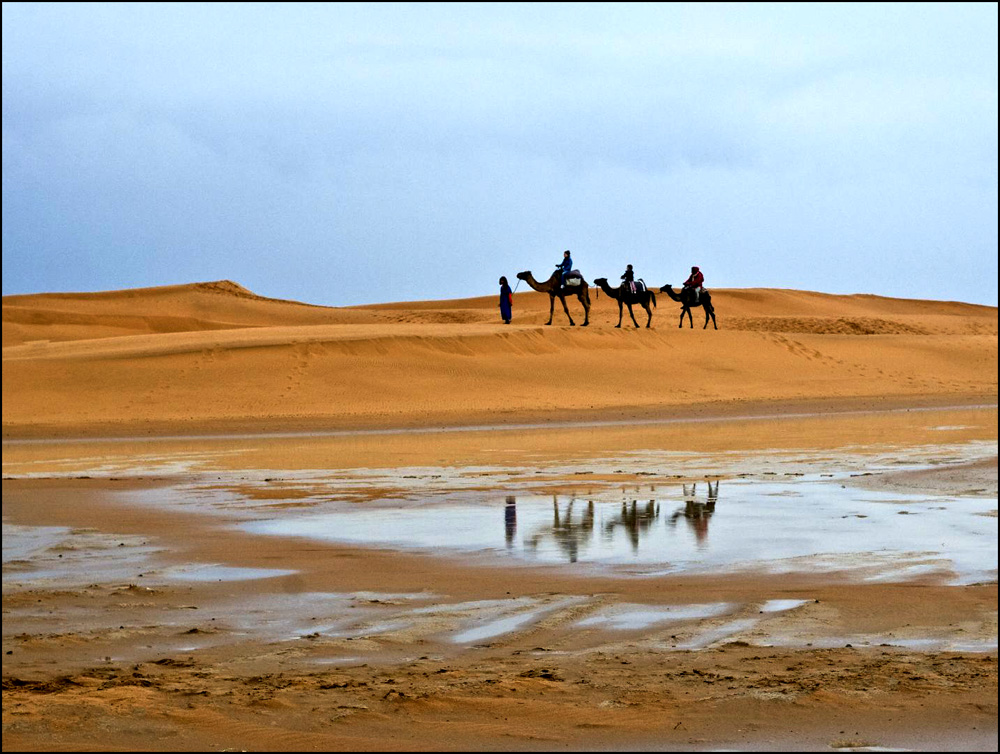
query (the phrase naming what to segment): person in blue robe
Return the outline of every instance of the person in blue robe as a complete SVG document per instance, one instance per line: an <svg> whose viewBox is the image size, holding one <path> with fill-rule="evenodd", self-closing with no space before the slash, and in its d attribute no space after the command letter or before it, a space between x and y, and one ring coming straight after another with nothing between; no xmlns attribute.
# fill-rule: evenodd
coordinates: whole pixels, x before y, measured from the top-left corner
<svg viewBox="0 0 1000 754"><path fill-rule="evenodd" d="M510 324L512 317L512 291L505 276L499 278L500 290L500 299L499 304L501 317L505 324Z"/></svg>

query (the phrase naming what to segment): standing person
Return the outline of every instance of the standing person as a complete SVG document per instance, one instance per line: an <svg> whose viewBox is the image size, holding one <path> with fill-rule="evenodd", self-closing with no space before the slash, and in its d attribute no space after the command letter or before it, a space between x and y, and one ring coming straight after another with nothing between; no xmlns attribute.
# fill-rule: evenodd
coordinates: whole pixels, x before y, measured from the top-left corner
<svg viewBox="0 0 1000 754"><path fill-rule="evenodd" d="M501 317L505 324L509 324L512 318L512 291L505 276L501 276L499 280L500 288L500 299L499 304Z"/></svg>
<svg viewBox="0 0 1000 754"><path fill-rule="evenodd" d="M569 250L565 250L562 262L556 265L556 268L560 270L560 285L565 286L566 277L572 269L572 265L573 265Z"/></svg>
<svg viewBox="0 0 1000 754"><path fill-rule="evenodd" d="M699 302L701 294L703 290L704 276L697 265L691 268L691 274L688 279L683 285L685 289L689 288L694 290L695 298L695 303Z"/></svg>

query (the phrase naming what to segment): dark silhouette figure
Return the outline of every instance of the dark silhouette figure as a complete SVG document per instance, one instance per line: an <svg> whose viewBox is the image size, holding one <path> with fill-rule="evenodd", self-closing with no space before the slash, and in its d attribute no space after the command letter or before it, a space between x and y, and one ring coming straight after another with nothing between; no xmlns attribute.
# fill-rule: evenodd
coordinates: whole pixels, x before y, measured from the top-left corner
<svg viewBox="0 0 1000 754"><path fill-rule="evenodd" d="M516 519L516 498L513 496L507 496L504 516L505 526L505 540L507 548L512 549L516 533L517 524Z"/></svg>
<svg viewBox="0 0 1000 754"><path fill-rule="evenodd" d="M656 505L654 500L650 500L642 507L637 507L637 501L633 500L630 504L623 501L618 518L609 521L604 524L604 532L606 536L611 536L616 528L620 527L624 528L631 542L634 552L638 551L641 534L646 531L659 516L659 509Z"/></svg>
<svg viewBox="0 0 1000 754"><path fill-rule="evenodd" d="M573 519L573 500L569 503L564 514L560 514L557 499L553 496L553 525L535 534L527 542L533 549L537 548L542 539L551 534L557 545L571 562L577 562L581 545L592 539L594 526L594 505L592 501L588 502L585 511L576 523Z"/></svg>
<svg viewBox="0 0 1000 754"><path fill-rule="evenodd" d="M682 304L682 308L678 327L682 327L684 315L688 315L690 328L693 328L691 309L699 306L703 307L705 312L705 321L703 329L707 328L710 317L716 330L718 329L710 292L704 289L699 297L692 288L683 288L681 294L676 293L668 283L660 288L660 293L665 293L673 300Z"/></svg>
<svg viewBox="0 0 1000 754"><path fill-rule="evenodd" d="M512 317L512 291L505 276L499 277L500 295L499 305L502 321L506 324L510 324Z"/></svg>
<svg viewBox="0 0 1000 754"><path fill-rule="evenodd" d="M581 276L579 286L561 286L562 273L558 268L546 282L537 282L530 271L519 272L516 277L524 281L534 290L548 294L550 298L550 316L546 325L551 325L554 311L554 301L558 297L569 320L571 326L576 325L570 314L565 300L565 296L576 296L580 301L585 311L585 320L581 326L589 326L590 297L588 284Z"/></svg>
<svg viewBox="0 0 1000 754"><path fill-rule="evenodd" d="M640 287L636 285L636 292L632 292L628 286L624 285L614 288L610 287L606 278L598 278L594 280L595 284L609 296L618 302L619 314L619 323L615 326L620 329L623 316L623 305L627 306L632 320L636 328L640 327L634 316L633 309L633 304L640 304L646 311L648 316L646 328L651 327L652 312L650 302L655 308L656 302L655 294L643 285Z"/></svg>
<svg viewBox="0 0 1000 754"><path fill-rule="evenodd" d="M719 482L716 480L714 487L709 480L707 497L703 501L697 498L697 484L683 485L685 501L684 508L674 512L668 521L668 525L675 526L678 520L683 517L694 532L698 546L703 547L707 544L709 520L714 513L718 497Z"/></svg>

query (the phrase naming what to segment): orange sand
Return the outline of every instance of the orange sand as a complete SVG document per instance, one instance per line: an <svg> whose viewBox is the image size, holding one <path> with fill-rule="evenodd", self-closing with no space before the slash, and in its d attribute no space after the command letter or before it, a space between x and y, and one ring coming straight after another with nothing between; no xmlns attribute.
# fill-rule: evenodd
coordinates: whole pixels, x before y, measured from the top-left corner
<svg viewBox="0 0 1000 754"><path fill-rule="evenodd" d="M790 630L841 635L956 635L996 641L997 582L953 587L929 579L858 584L835 574L734 575L622 579L549 568L494 569L427 555L244 534L180 508L134 504L130 495L187 484L213 485L290 511L303 498L330 493L322 481L245 481L254 470L326 470L332 479L351 479L365 469L507 466L512 478L552 491L580 484L559 466L636 451L680 451L705 457L735 451L841 458L938 443L997 442L997 309L991 306L779 290L713 290L720 330L677 327L679 306L659 294L652 329L616 328L617 305L594 294L589 328L569 328L559 305L549 328L547 296L518 292L511 326L501 324L495 298L331 308L268 299L226 281L108 293L3 297L3 509L5 525L68 527L70 543L98 535L156 543L170 562L295 569L296 576L263 581L186 585L100 580L80 589L16 586L18 573L4 568L3 750L229 750L818 749L867 745L996 750L997 652L936 652L885 646L819 648L755 646L751 636L697 652L659 650L668 636L569 631L556 620L465 650L420 637L267 642L220 628L226 601L338 592L428 592L443 601L584 596L611 605L809 599L800 616L785 619ZM966 466L941 457L942 468L864 478L865 485L938 494L996 493L996 456ZM650 480L624 463L624 473L584 476L589 485L645 484ZM362 651L378 660L325 667L315 659ZM387 487L358 486L358 503L395 493ZM202 651L164 653L160 647L202 640ZM178 471L168 465L179 457L195 465Z"/></svg>
<svg viewBox="0 0 1000 754"><path fill-rule="evenodd" d="M516 294L513 325L500 324L494 298L345 308L325 308L258 297L230 282L93 294L10 296L3 299L3 431L5 437L76 434L130 434L142 431L212 432L226 429L285 430L291 428L344 429L689 415L695 409L719 414L744 413L753 405L842 401L871 406L994 401L997 393L997 309L966 304L770 290L714 290L719 331L676 327L679 306L660 294L653 329L614 328L618 307L604 295L594 300L590 328L568 327L561 311L547 328L548 297L534 292ZM568 304L577 316L580 308L575 299Z"/></svg>

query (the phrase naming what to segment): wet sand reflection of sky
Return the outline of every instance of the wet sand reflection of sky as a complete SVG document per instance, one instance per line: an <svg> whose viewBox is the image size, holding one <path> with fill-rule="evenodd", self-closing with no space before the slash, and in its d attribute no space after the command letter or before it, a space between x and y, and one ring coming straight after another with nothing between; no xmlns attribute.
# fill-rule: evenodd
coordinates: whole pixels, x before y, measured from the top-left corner
<svg viewBox="0 0 1000 754"><path fill-rule="evenodd" d="M469 495L464 503L452 496L444 504L426 503L373 510L338 504L332 512L272 518L243 525L250 531L390 548L423 549L506 558L529 563L636 567L645 574L725 569L804 570L866 570L865 578L878 578L888 572L947 575L950 582L967 583L996 578L997 518L980 514L996 508L995 500L865 491L816 476L788 482L732 481L656 487L640 497L623 492L618 502L599 496L518 494L492 500Z"/></svg>

